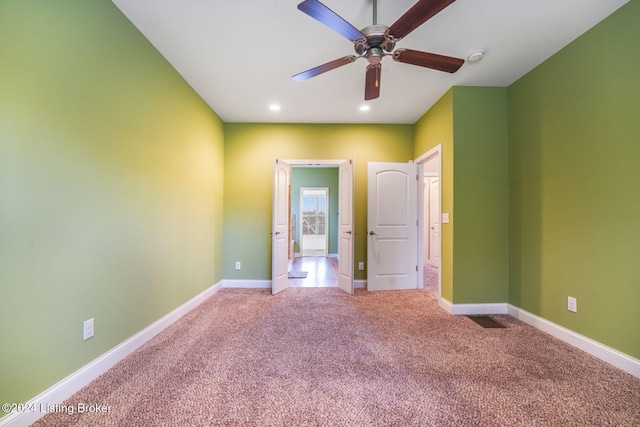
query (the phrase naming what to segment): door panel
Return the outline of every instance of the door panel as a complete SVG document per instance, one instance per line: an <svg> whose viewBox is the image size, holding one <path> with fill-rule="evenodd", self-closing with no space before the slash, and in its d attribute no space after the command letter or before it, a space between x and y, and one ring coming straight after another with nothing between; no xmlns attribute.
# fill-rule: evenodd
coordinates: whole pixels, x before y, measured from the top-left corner
<svg viewBox="0 0 640 427"><path fill-rule="evenodd" d="M368 178L368 278L368 290L417 289L417 268L418 262L417 233L418 169L414 163L369 163Z"/></svg>
<svg viewBox="0 0 640 427"><path fill-rule="evenodd" d="M377 204L376 209L377 215L373 218L377 221L373 226L386 227L403 226L407 224L408 216L408 207L406 201L408 197L409 186L408 179L408 174L402 171L390 170L392 171L382 171L376 174L377 198L385 202Z"/></svg>
<svg viewBox="0 0 640 427"><path fill-rule="evenodd" d="M353 210L354 202L354 161L350 160L340 164L339 169L339 242L338 246L339 266L339 288L353 296L354 291L353 278L354 228L354 214Z"/></svg>
<svg viewBox="0 0 640 427"><path fill-rule="evenodd" d="M280 160L276 159L274 165L274 183L273 206L272 247L272 295L280 292L288 287L288 261L289 235L289 211L288 207L289 203L290 165Z"/></svg>
<svg viewBox="0 0 640 427"><path fill-rule="evenodd" d="M407 253L409 251L408 244L408 239L384 238L375 240L377 252L379 256L376 261L378 269L377 273L379 277L388 276L404 276L409 273L407 263L401 258L401 254ZM382 254L388 254L385 256L380 256Z"/></svg>

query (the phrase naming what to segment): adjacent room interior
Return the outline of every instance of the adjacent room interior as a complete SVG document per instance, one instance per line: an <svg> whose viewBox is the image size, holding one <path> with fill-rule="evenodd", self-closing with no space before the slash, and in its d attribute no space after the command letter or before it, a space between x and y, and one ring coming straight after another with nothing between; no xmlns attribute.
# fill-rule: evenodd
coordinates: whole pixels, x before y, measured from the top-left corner
<svg viewBox="0 0 640 427"><path fill-rule="evenodd" d="M338 207L339 191L337 167L307 167L292 167L292 188L291 199L292 213L290 217L291 229L291 245L289 255L289 286L296 287L338 287L338 281Z"/></svg>

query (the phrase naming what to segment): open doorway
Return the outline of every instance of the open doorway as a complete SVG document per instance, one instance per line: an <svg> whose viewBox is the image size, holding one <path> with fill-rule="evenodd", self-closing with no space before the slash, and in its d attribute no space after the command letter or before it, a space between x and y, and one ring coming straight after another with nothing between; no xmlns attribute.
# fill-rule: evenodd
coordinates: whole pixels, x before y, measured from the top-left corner
<svg viewBox="0 0 640 427"><path fill-rule="evenodd" d="M338 257L329 257L309 256L307 257L295 257L292 263L290 272L292 275L289 279L289 287L338 287Z"/></svg>
<svg viewBox="0 0 640 427"><path fill-rule="evenodd" d="M421 197L420 209L422 213L419 219L421 223L419 241L420 256L419 263L422 273L422 288L436 300L440 300L442 276L441 271L441 211L442 189L441 180L441 145L438 145L417 159L416 162L420 167L423 177L422 181L423 187L420 193Z"/></svg>
<svg viewBox="0 0 640 427"><path fill-rule="evenodd" d="M292 211L291 222L293 254L290 265L289 276L289 287L338 287L338 261L337 257L338 247L338 216L339 172L338 167L333 165L327 165L324 167L292 166Z"/></svg>
<svg viewBox="0 0 640 427"><path fill-rule="evenodd" d="M299 214L300 224L295 224L295 217L291 218L299 238L299 243L301 257L327 257L329 254L329 224L334 215L329 209L330 204L328 187L302 187L300 190L300 199ZM295 189L296 174L294 169L292 175L293 185ZM335 173L335 181L337 189L337 173ZM337 221L337 211L334 219Z"/></svg>
<svg viewBox="0 0 640 427"><path fill-rule="evenodd" d="M316 161L302 160L275 160L273 249L272 254L272 293L277 293L291 286L337 286L348 293L353 294L353 206L354 164L353 160ZM289 250L284 250L285 240Z"/></svg>

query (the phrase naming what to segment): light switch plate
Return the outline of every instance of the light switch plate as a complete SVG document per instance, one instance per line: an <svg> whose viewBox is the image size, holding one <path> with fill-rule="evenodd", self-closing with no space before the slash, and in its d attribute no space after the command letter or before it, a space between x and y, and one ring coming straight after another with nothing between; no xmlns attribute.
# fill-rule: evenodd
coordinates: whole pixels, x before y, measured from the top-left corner
<svg viewBox="0 0 640 427"><path fill-rule="evenodd" d="M449 223L450 219L449 218L449 213L442 213L442 223Z"/></svg>

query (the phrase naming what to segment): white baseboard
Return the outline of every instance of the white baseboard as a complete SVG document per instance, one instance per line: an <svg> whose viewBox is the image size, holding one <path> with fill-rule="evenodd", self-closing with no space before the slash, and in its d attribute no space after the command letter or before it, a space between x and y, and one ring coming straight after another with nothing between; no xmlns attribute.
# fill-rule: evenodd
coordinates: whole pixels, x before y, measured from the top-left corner
<svg viewBox="0 0 640 427"><path fill-rule="evenodd" d="M475 315L498 314L508 314L508 303L489 303L467 304L454 304L447 300L441 297L438 302L439 306L449 313L455 315Z"/></svg>
<svg viewBox="0 0 640 427"><path fill-rule="evenodd" d="M223 280L223 288L248 288L267 289L271 289L272 285L272 280L244 280L240 279L238 280Z"/></svg>
<svg viewBox="0 0 640 427"><path fill-rule="evenodd" d="M357 289L366 289L367 285L367 280L355 280L353 282L354 284L354 288Z"/></svg>
<svg viewBox="0 0 640 427"><path fill-rule="evenodd" d="M440 297L439 306L449 313L455 315L475 315L498 314L508 314L534 327L590 354L640 379L640 360L605 345L557 324L507 303L471 304L454 304Z"/></svg>
<svg viewBox="0 0 640 427"><path fill-rule="evenodd" d="M571 330L514 306L510 304L508 306L508 314L557 338L586 352L640 379L640 360L614 349Z"/></svg>
<svg viewBox="0 0 640 427"><path fill-rule="evenodd" d="M35 412L12 413L0 419L0 427L19 427L28 426L46 414L39 411L39 407L53 406L63 402L154 337L222 288L222 282L219 282L196 296L139 332L102 355L30 400L25 406L35 408Z"/></svg>
<svg viewBox="0 0 640 427"><path fill-rule="evenodd" d="M453 304L447 300L441 297L440 297L438 301L438 305L450 314L452 314L453 308Z"/></svg>
<svg viewBox="0 0 640 427"><path fill-rule="evenodd" d="M508 314L508 303L491 303L469 304L452 304L444 299L440 299L446 306L440 305L451 314L456 315L475 315L498 314Z"/></svg>

